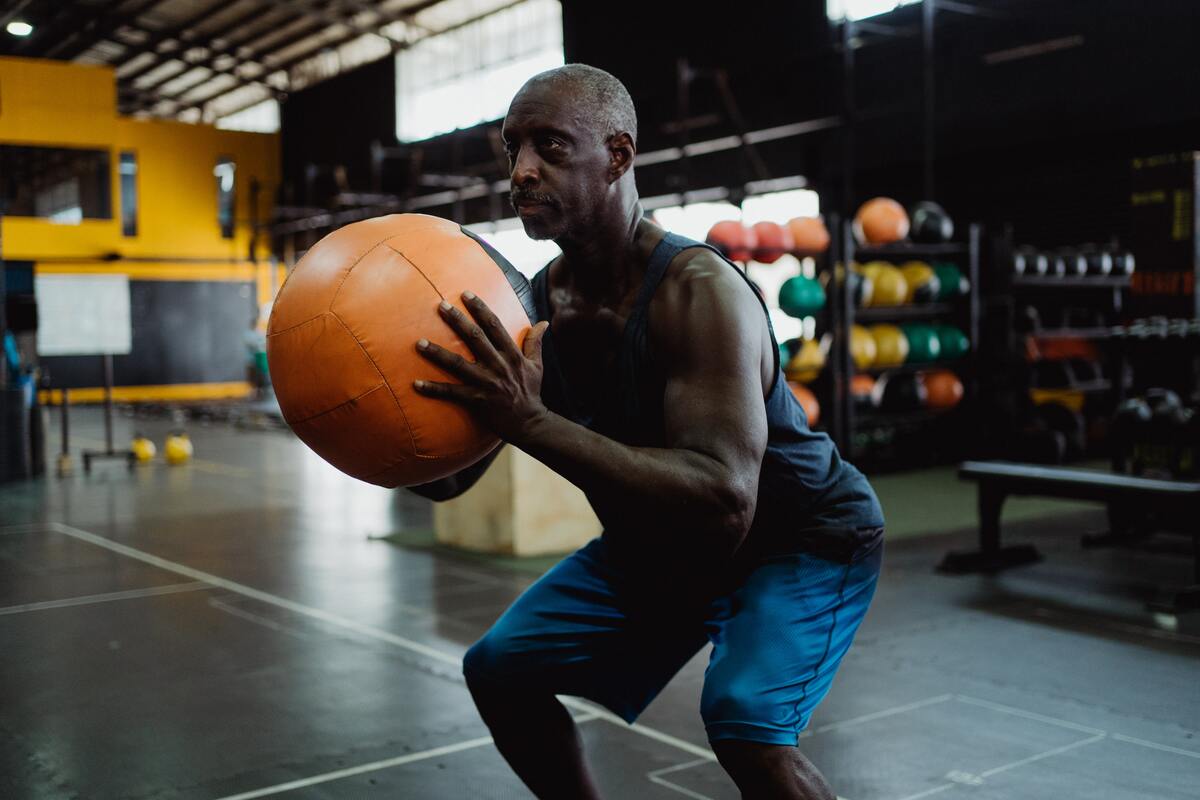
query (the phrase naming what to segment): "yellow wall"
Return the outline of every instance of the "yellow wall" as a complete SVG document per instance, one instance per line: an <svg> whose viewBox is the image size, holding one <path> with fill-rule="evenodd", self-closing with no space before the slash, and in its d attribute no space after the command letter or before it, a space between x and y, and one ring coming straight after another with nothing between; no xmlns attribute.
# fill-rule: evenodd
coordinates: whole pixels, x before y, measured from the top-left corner
<svg viewBox="0 0 1200 800"><path fill-rule="evenodd" d="M113 220L85 220L77 225L55 224L43 219L4 217L2 224L4 258L19 260L95 259L113 255L142 260L245 260L249 257L251 177L260 181L258 220L268 220L279 179L279 135L237 132L171 121L124 118L117 115L115 76L110 68L26 59L0 58L0 143L91 147L110 151ZM128 150L138 153L138 235L133 237L121 236L118 153ZM235 159L236 227L234 239L222 239L217 219L217 191L213 168L221 155ZM266 237L260 236L259 258L268 255ZM113 271L123 271L117 261Z"/></svg>

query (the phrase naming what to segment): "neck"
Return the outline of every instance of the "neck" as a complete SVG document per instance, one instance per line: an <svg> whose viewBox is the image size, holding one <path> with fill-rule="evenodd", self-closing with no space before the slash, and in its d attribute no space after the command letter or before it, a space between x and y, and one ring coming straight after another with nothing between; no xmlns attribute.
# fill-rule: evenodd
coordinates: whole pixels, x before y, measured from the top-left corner
<svg viewBox="0 0 1200 800"><path fill-rule="evenodd" d="M615 213L609 214L582 234L572 234L556 240L563 253L564 278L579 292L597 301L623 296L635 281L639 281L646 264L641 252L641 240L646 233L655 226L644 218L641 206L633 196Z"/></svg>

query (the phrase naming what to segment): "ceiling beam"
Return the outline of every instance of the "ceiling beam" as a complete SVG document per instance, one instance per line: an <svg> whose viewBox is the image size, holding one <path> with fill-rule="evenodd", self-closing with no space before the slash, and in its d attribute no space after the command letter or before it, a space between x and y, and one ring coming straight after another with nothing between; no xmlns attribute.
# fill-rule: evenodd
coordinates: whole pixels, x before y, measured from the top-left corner
<svg viewBox="0 0 1200 800"><path fill-rule="evenodd" d="M267 77L285 67L269 63L272 53L285 49L317 35L329 26L319 20L311 20L285 39L263 46L254 41L245 41L224 49L211 49L206 56L195 62L179 59L185 66L180 72L158 79L146 86L134 88L142 96L133 104L134 110L143 110L165 100L180 103L185 95L201 83L223 75L231 75L240 82L237 86L261 85L276 93L280 89L266 83ZM209 75L186 88L169 93L154 90L196 68L208 69ZM262 70L260 74L250 77L239 75L235 70L246 65L254 65ZM222 57L231 59L232 63L219 70L214 63ZM258 37L260 41L266 39L278 29ZM249 51L249 55L241 55L241 51Z"/></svg>
<svg viewBox="0 0 1200 800"><path fill-rule="evenodd" d="M353 30L304 53L279 64L272 64L272 71L287 70L311 58L325 48L336 48L356 39L363 34ZM181 102L176 107L174 113L179 113L196 108L200 108L220 96L243 86L253 84L253 80L237 77L235 84L201 97L184 101L182 97L177 97ZM482 14L474 16L441 30L433 31L432 35L451 32L520 4L525 0L512 0L512 1ZM422 10L437 4L440 0L427 0L416 8ZM415 42L399 44L395 49L402 50L412 46Z"/></svg>
<svg viewBox="0 0 1200 800"><path fill-rule="evenodd" d="M56 42L42 53L42 57L70 61L82 54L99 42L109 39L116 30L123 26L144 30L136 21L138 16L162 4L166 0L142 0L129 9L118 13L111 11L119 3L103 6L84 5L73 0L65 4L72 10L72 33ZM81 21L79 15L85 15Z"/></svg>
<svg viewBox="0 0 1200 800"><path fill-rule="evenodd" d="M130 63L143 54L150 54L154 57L151 62L120 77L123 82L131 81L159 67L165 60L178 59L180 51L183 47L193 45L184 36L195 23L211 15L211 11L192 16L172 28L154 32L147 40L132 48L115 65L119 67ZM256 4L216 30L206 34L200 46L211 44L240 29L249 22L264 15L263 7ZM160 53L158 48L165 44L174 44L179 48ZM265 12L268 16L273 9Z"/></svg>

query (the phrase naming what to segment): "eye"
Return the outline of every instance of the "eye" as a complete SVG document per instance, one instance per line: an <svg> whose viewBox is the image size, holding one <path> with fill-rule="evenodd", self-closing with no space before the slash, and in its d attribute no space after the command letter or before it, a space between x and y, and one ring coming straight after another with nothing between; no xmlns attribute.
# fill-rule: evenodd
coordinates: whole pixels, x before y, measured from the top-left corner
<svg viewBox="0 0 1200 800"><path fill-rule="evenodd" d="M541 138L539 145L542 149L554 151L562 148L564 143L559 139L550 136Z"/></svg>

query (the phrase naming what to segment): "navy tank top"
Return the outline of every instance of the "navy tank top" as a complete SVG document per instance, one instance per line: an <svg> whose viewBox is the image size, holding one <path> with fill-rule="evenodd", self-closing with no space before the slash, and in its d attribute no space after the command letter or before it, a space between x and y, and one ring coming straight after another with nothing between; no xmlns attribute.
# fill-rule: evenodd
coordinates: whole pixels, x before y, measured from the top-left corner
<svg viewBox="0 0 1200 800"><path fill-rule="evenodd" d="M803 409L785 383L773 329L767 316L775 360L775 381L764 401L768 425L768 440L760 475L756 515L738 558L755 560L773 555L801 552L844 563L852 562L872 551L882 537L883 514L874 492L863 475L841 457L828 435L810 429ZM652 253L642 286L629 315L611 374L602 382L604 395L582 402L571 394L554 347L553 325L543 340L543 403L552 411L629 446L665 447L664 402L665 372L649 345L648 306L671 261L684 249L702 247L721 255L711 246L668 232ZM533 297L539 320L551 320L547 266L532 278ZM603 499L588 497L603 521ZM743 271L721 258L749 283Z"/></svg>

